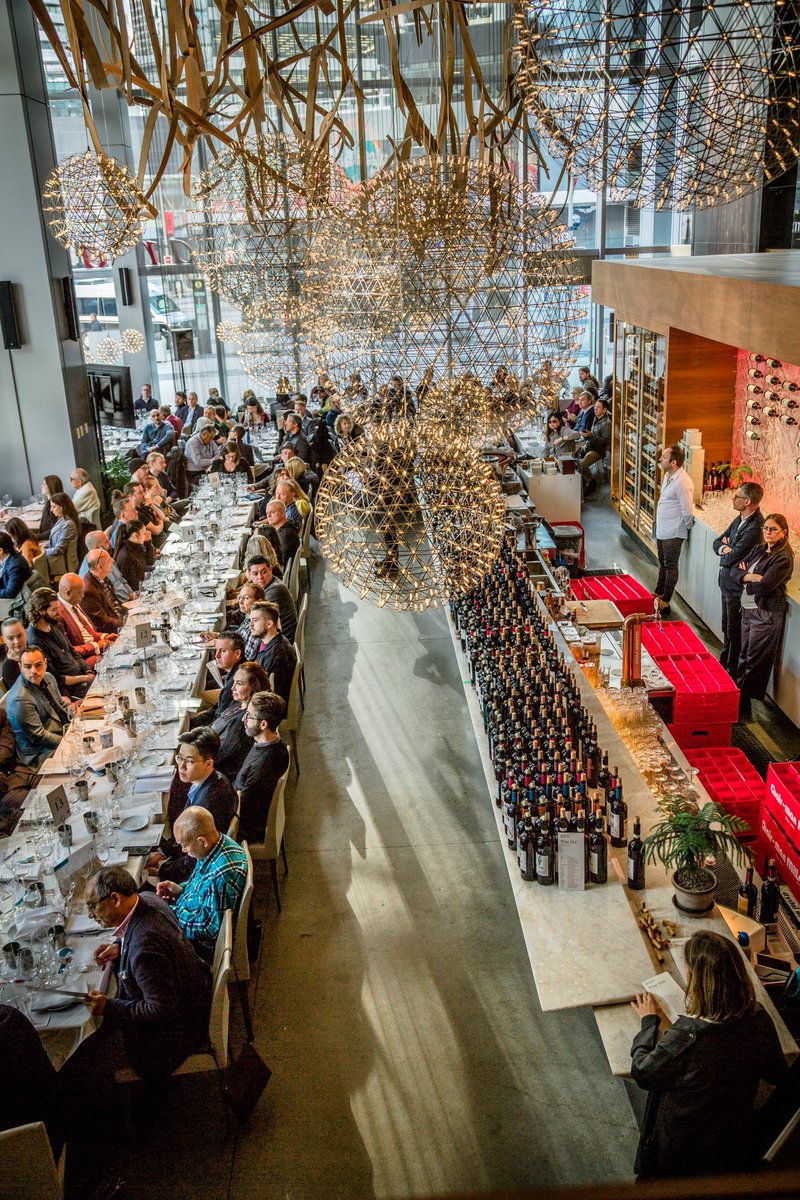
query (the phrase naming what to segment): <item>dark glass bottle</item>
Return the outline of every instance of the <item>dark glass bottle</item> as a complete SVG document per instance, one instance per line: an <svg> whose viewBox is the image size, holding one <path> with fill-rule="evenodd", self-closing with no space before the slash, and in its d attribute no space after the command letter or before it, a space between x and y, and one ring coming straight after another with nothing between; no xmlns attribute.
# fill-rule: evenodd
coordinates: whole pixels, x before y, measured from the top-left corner
<svg viewBox="0 0 800 1200"><path fill-rule="evenodd" d="M628 886L633 890L642 890L645 886L645 871L644 848L641 836L641 827L639 817L635 816L633 827L633 835L628 845L628 867L627 872Z"/></svg>
<svg viewBox="0 0 800 1200"><path fill-rule="evenodd" d="M616 847L624 847L627 843L627 824L628 812L627 805L622 796L622 784L620 778L617 774L614 793L610 800L609 809L609 817L611 844Z"/></svg>
<svg viewBox="0 0 800 1200"><path fill-rule="evenodd" d="M527 813L521 832L518 837L518 844L517 848L518 862L522 878L527 881L533 881L535 877L535 862L532 821Z"/></svg>
<svg viewBox="0 0 800 1200"><path fill-rule="evenodd" d="M762 883L760 900L759 921L763 924L773 923L777 920L780 898L780 894L775 859L769 859L767 867L767 877Z"/></svg>
<svg viewBox="0 0 800 1200"><path fill-rule="evenodd" d="M747 867L745 873L745 878L737 892L737 913L751 918L755 917L758 893L753 881L753 867Z"/></svg>
<svg viewBox="0 0 800 1200"><path fill-rule="evenodd" d="M589 843L589 881L596 884L605 884L607 880L607 863L608 847L604 829L604 819L598 810L595 816L595 822Z"/></svg>
<svg viewBox="0 0 800 1200"><path fill-rule="evenodd" d="M552 885L555 881L555 857L553 840L550 830L549 818L545 814L536 841L536 854L535 865L537 882L545 886Z"/></svg>

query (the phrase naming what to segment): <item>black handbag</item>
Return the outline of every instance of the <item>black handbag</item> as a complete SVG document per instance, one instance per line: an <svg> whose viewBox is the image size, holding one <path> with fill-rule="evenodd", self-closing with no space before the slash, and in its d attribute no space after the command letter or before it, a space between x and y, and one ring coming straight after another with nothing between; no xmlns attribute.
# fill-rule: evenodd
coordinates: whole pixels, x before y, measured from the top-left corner
<svg viewBox="0 0 800 1200"><path fill-rule="evenodd" d="M256 1106L268 1083L272 1072L251 1043L245 1043L236 1059L228 1067L225 1078L224 1094L227 1102L241 1124L247 1120Z"/></svg>

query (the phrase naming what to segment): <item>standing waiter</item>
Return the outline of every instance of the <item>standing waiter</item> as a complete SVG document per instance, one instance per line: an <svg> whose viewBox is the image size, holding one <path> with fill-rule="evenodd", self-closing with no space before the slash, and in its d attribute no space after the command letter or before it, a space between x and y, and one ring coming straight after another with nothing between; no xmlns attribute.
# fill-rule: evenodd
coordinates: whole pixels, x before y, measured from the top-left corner
<svg viewBox="0 0 800 1200"><path fill-rule="evenodd" d="M732 498L736 516L721 536L714 540L713 549L720 559L718 582L721 593L723 646L720 655L720 664L735 678L738 667L741 643L741 601L743 585L738 574L730 569L748 556L751 550L763 541L762 529L764 518L759 506L763 496L763 488L759 483L745 482L737 488Z"/></svg>

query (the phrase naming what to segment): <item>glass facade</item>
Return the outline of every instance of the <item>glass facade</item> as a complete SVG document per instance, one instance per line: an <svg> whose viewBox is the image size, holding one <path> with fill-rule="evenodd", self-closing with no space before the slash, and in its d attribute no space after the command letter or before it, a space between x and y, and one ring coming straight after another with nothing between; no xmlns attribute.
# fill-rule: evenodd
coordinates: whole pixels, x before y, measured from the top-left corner
<svg viewBox="0 0 800 1200"><path fill-rule="evenodd" d="M240 312L211 291L193 264L187 229L188 198L185 193L181 151L175 147L153 198L159 215L149 222L136 254L150 372L136 359L133 382L136 390L149 377L159 398L170 402L177 388L197 391L201 401L214 386L232 403L250 386L263 393L243 372L235 345L219 343L214 333L219 322L239 322ZM690 218L636 207L589 189L583 179L569 177L543 144L537 149L517 137L505 147L506 162L557 210L583 256L668 254L675 245L687 246L691 238ZM363 0L348 20L346 33L349 62L354 63L363 100L360 118L353 86L344 89L337 114L352 135L351 143L338 145L339 164L353 182L375 174L403 141L406 119L397 100L383 22L358 23L375 12L375 0ZM442 79L440 29L412 12L397 17L401 62L420 114L431 130L436 128ZM73 255L75 287L87 361L103 338L119 332L119 280L111 264ZM469 9L469 28L478 63L490 93L499 96L503 83L503 61L509 45L512 5L480 4ZM58 158L86 149L81 102L68 88L56 56L41 37ZM593 307L586 286L581 350L569 382L577 382L577 365L587 363L600 378L613 369L607 315ZM298 41L310 47L331 31L333 18L313 9L293 27L285 26L272 34L272 54L280 61L298 52ZM119 105L127 129L112 136L92 105L99 133L112 146L121 141L130 145L130 168L137 168L147 110ZM463 58L457 36L452 93L461 130L468 129L468 114L463 95ZM196 2L202 35L211 59L218 9ZM338 98L341 82L334 73L319 81L318 96L324 105ZM153 169L161 159L166 131L157 127L147 160ZM176 331L190 330L194 358L178 358ZM294 67L293 83L301 92L308 84L308 62L301 59ZM312 363L302 360L296 386L308 389L312 382ZM250 6L267 21L272 12L263 0ZM57 27L62 25L61 10L54 0L47 4ZM209 151L201 144L193 170L196 175ZM283 119L274 107L269 114L279 129ZM137 50L147 68L147 53L137 43ZM242 67L234 60L234 73Z"/></svg>

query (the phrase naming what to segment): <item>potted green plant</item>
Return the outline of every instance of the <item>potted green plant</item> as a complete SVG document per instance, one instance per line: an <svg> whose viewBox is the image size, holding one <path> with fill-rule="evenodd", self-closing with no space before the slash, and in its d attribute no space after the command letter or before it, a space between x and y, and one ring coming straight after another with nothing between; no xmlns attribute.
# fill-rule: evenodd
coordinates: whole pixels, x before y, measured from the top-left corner
<svg viewBox="0 0 800 1200"><path fill-rule="evenodd" d="M673 868L672 883L675 888L675 902L678 908L690 915L703 915L713 907L717 881L713 871L705 865L707 858L716 859L726 853L735 862L751 861L752 855L736 836L749 828L747 822L726 812L719 804L710 801L700 807L685 796L664 797L658 808L661 818L644 842L646 860L659 861L667 868Z"/></svg>
<svg viewBox="0 0 800 1200"><path fill-rule="evenodd" d="M753 473L753 469L747 464L742 463L730 466L729 475L730 487L735 489L744 481L752 479Z"/></svg>

